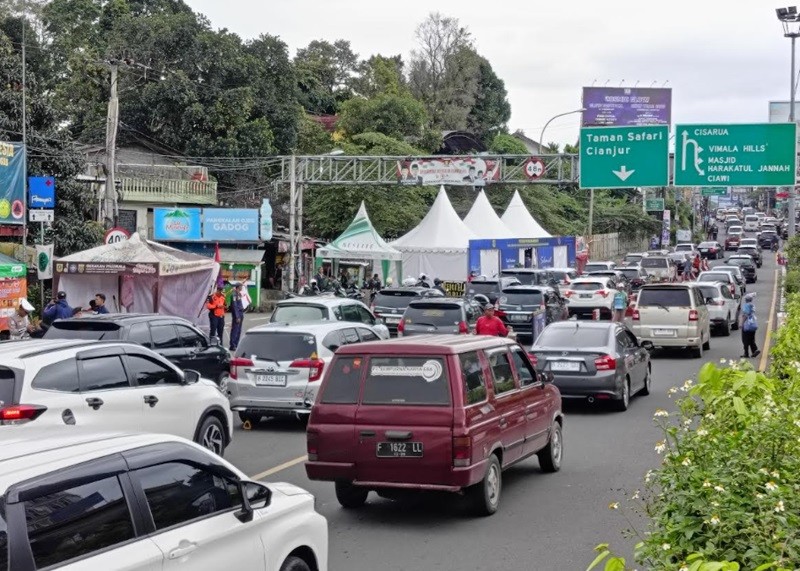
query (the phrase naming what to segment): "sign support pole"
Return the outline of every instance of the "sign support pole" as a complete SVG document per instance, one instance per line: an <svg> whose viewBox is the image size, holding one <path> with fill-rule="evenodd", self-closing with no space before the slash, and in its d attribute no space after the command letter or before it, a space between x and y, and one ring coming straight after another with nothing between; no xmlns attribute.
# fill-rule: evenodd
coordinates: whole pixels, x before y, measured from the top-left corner
<svg viewBox="0 0 800 571"><path fill-rule="evenodd" d="M593 222L594 200L594 187L590 191L589 215L588 224L588 231L590 244L593 236Z"/></svg>
<svg viewBox="0 0 800 571"><path fill-rule="evenodd" d="M791 71L790 110L789 123L795 123L795 117L796 81L795 77L796 57L795 53L796 35L791 35ZM795 196L796 186L792 184L788 197L788 216L789 220L788 233L788 237L791 238L796 234L795 225L796 207Z"/></svg>

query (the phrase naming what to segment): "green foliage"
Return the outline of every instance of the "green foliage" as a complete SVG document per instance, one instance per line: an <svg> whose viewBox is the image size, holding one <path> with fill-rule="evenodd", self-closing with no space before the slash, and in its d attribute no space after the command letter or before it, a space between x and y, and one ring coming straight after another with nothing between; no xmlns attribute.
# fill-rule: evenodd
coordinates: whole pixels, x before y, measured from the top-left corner
<svg viewBox="0 0 800 571"><path fill-rule="evenodd" d="M362 61L359 67L359 75L351 80L354 92L358 96L370 98L383 94L390 95L405 95L410 94L403 71L404 63L400 55L388 57L380 55L373 55L367 61Z"/></svg>
<svg viewBox="0 0 800 571"><path fill-rule="evenodd" d="M783 251L786 257L788 266L791 267L800 267L800 235L794 236L784 243Z"/></svg>
<svg viewBox="0 0 800 571"><path fill-rule="evenodd" d="M478 63L478 75L475 94L475 100L467 117L467 129L478 136L481 140L488 144L496 134L505 132L511 115L511 108L507 98L507 92L503 80L498 77L487 59L479 56Z"/></svg>
<svg viewBox="0 0 800 571"><path fill-rule="evenodd" d="M305 110L319 114L335 114L338 103L352 97L351 80L358 68L358 56L352 51L349 41L338 40L333 43L323 40L314 40L306 47L298 50L294 63L297 71L298 99Z"/></svg>
<svg viewBox="0 0 800 571"><path fill-rule="evenodd" d="M368 155L377 156L381 155L398 156L410 156L422 154L422 151L405 142L387 136L381 133L369 132L353 136L349 142L344 142L340 145L347 155Z"/></svg>
<svg viewBox="0 0 800 571"><path fill-rule="evenodd" d="M401 140L406 137L419 138L423 135L428 119L425 107L418 101L408 95L380 94L371 99L355 98L348 100L341 105L339 116L338 127L348 136L369 132L381 133L389 137Z"/></svg>
<svg viewBox="0 0 800 571"><path fill-rule="evenodd" d="M800 293L800 269L791 269L787 271L784 282L784 286L786 294L789 295Z"/></svg>
<svg viewBox="0 0 800 571"><path fill-rule="evenodd" d="M333 142L330 135L319 123L303 113L298 125L297 146L295 151L297 154L306 155L325 154L331 151L333 147Z"/></svg>
<svg viewBox="0 0 800 571"><path fill-rule="evenodd" d="M527 148L521 140L507 133L497 133L492 139L489 145L489 149L490 153L503 154L526 155L529 154Z"/></svg>

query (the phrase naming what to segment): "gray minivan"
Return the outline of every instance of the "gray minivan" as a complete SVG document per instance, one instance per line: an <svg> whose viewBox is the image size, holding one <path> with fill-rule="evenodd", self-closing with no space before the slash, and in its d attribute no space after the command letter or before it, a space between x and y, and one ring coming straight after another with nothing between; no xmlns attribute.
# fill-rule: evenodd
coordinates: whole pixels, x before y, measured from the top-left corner
<svg viewBox="0 0 800 571"><path fill-rule="evenodd" d="M397 332L399 337L428 334L467 334L474 331L475 324L480 314L479 306L471 300L454 298L440 298L438 299L425 299L413 301L408 305L398 326Z"/></svg>

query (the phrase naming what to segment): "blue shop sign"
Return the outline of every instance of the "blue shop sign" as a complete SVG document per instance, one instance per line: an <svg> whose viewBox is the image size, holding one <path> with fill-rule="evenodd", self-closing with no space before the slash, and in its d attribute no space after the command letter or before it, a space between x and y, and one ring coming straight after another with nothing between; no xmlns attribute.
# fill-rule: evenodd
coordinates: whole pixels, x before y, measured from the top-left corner
<svg viewBox="0 0 800 571"><path fill-rule="evenodd" d="M201 236L201 208L154 208L154 237L156 240L169 241L193 241L200 240Z"/></svg>
<svg viewBox="0 0 800 571"><path fill-rule="evenodd" d="M259 241L259 211L255 209L246 209L206 208L203 212L203 240L210 241Z"/></svg>

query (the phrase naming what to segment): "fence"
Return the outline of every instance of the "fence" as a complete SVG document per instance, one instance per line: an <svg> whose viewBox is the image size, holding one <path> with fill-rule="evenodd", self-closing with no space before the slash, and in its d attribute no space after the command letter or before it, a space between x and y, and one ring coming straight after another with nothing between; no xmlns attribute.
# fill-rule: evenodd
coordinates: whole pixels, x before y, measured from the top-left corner
<svg viewBox="0 0 800 571"><path fill-rule="evenodd" d="M620 257L629 252L634 252L647 251L649 246L646 238L623 237L618 233L611 233L607 234L596 234L592 236L590 248L590 260L612 260Z"/></svg>

